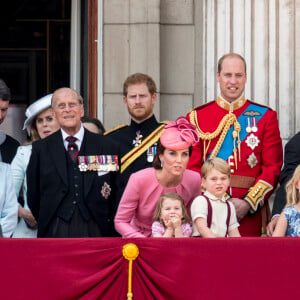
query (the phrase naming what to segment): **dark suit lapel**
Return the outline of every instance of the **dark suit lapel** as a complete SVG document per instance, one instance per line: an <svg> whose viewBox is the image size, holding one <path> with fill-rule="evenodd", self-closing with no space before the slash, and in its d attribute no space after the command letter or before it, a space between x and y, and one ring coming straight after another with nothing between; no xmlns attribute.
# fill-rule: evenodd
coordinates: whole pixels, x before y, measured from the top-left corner
<svg viewBox="0 0 300 300"><path fill-rule="evenodd" d="M51 159L56 168L59 175L62 179L66 186L68 185L67 164L66 159L66 151L64 147L63 140L61 132L61 130L58 131L51 136L49 138L47 141L49 149L50 155L49 159Z"/></svg>
<svg viewBox="0 0 300 300"><path fill-rule="evenodd" d="M84 151L80 151L82 155L86 155L84 156L91 155L99 155L102 151L101 147L98 147L99 144L95 140L94 136L87 131L85 129L84 137L82 145ZM84 172L84 196L85 198L88 194L92 186L93 182L97 176L98 175L96 171L86 171L88 172Z"/></svg>

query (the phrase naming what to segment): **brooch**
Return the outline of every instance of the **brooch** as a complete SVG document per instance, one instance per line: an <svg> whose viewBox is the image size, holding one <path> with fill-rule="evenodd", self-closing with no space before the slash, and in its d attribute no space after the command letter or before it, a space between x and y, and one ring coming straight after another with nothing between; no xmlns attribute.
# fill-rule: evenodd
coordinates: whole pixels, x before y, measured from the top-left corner
<svg viewBox="0 0 300 300"><path fill-rule="evenodd" d="M257 158L253 152L247 159L248 163L248 165L252 168L256 166L258 161Z"/></svg>
<svg viewBox="0 0 300 300"><path fill-rule="evenodd" d="M136 147L140 145L142 141L143 136L144 135L140 134L140 130L139 129L136 133L136 136L134 140L133 141L133 145Z"/></svg>
<svg viewBox="0 0 300 300"><path fill-rule="evenodd" d="M105 199L109 199L107 198L109 197L111 192L111 188L107 182L104 182L104 183L101 190L101 194Z"/></svg>

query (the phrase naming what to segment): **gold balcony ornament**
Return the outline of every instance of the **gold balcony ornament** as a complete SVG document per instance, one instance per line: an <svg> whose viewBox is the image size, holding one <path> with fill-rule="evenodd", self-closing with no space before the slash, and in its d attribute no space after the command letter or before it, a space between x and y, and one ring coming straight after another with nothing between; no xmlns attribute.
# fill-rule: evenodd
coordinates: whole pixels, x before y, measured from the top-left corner
<svg viewBox="0 0 300 300"><path fill-rule="evenodd" d="M139 253L139 249L136 245L132 243L129 243L124 245L122 251L123 257L129 261L128 270L128 287L127 300L132 300L133 295L132 290L132 262L138 257Z"/></svg>

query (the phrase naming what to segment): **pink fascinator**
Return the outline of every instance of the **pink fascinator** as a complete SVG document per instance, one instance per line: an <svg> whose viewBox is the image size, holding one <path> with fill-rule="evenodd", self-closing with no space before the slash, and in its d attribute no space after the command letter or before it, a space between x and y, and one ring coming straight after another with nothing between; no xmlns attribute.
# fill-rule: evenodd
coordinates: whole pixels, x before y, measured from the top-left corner
<svg viewBox="0 0 300 300"><path fill-rule="evenodd" d="M165 148L173 150L182 150L194 145L199 141L199 138L195 128L185 117L178 117L175 122L171 121L165 126L165 132L161 135L160 140L161 143Z"/></svg>

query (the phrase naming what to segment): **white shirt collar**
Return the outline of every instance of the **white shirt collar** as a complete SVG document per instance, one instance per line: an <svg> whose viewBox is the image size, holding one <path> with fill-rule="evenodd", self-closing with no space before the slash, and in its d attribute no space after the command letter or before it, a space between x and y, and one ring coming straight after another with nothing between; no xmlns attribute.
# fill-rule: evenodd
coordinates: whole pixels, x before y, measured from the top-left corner
<svg viewBox="0 0 300 300"><path fill-rule="evenodd" d="M219 200L223 202L226 202L227 197L226 199L225 195L226 195L225 193L224 196L220 199L215 196L209 192L207 191L205 191L204 194L205 195L210 199L213 200Z"/></svg>
<svg viewBox="0 0 300 300"><path fill-rule="evenodd" d="M73 136L77 138L76 143L78 147L79 151L80 150L84 135L84 128L81 122L81 126L78 132L74 135ZM61 128L62 135L64 143L65 148L67 151L68 141L67 143L66 139L68 136L71 136L67 133Z"/></svg>

